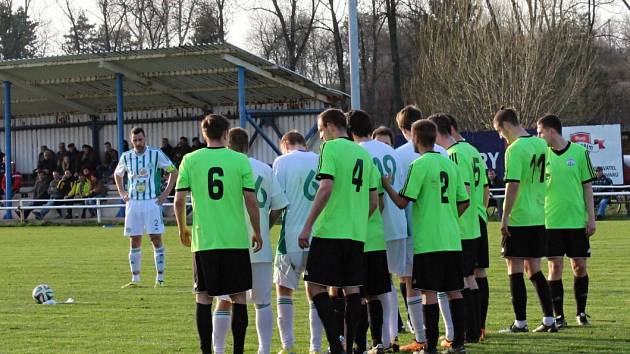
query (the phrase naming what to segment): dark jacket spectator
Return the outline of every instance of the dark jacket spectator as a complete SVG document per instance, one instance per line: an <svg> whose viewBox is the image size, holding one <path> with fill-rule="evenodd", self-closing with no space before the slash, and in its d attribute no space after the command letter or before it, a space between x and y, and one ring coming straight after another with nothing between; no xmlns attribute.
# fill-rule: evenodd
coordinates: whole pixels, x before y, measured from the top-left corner
<svg viewBox="0 0 630 354"><path fill-rule="evenodd" d="M59 171L60 172L68 170L73 174L76 172L74 168L75 168L74 165L71 160L71 156L69 155L65 155L67 156L64 156L60 164L58 172Z"/></svg>
<svg viewBox="0 0 630 354"><path fill-rule="evenodd" d="M113 149L110 142L106 142L104 145L105 150L103 158L103 163L97 169L97 173L96 173L99 178L106 178L111 177L115 168L118 163L118 150Z"/></svg>
<svg viewBox="0 0 630 354"><path fill-rule="evenodd" d="M62 199L63 198L64 198L69 194L76 179L73 172L69 170L66 170L63 176L57 185L57 188Z"/></svg>
<svg viewBox="0 0 630 354"><path fill-rule="evenodd" d="M56 156L58 164L60 164L63 159L63 157L69 155L69 151L67 150L64 142L62 142L58 144L58 151L56 152Z"/></svg>
<svg viewBox="0 0 630 354"><path fill-rule="evenodd" d="M180 137L180 139L177 145L174 150L174 156L173 161L176 166L179 166L185 154L192 152L192 147L189 145L188 140L186 137Z"/></svg>
<svg viewBox="0 0 630 354"><path fill-rule="evenodd" d="M198 137L194 137L192 140L192 150L195 151L204 147L204 145L203 145Z"/></svg>
<svg viewBox="0 0 630 354"><path fill-rule="evenodd" d="M52 199L62 199L66 196L65 195L59 188L59 183L61 182L61 178L62 176L59 172L55 171L53 174L53 179L49 182L49 186L48 187L47 192Z"/></svg>
<svg viewBox="0 0 630 354"><path fill-rule="evenodd" d="M172 161L173 161L174 157L174 148L170 144L168 139L167 138L163 138L162 140L161 149L164 154Z"/></svg>
<svg viewBox="0 0 630 354"><path fill-rule="evenodd" d="M33 191L33 199L37 199L39 201L34 201L29 204L32 206L40 206L45 204L50 197L48 191L49 183L49 179L47 174L43 171L38 171L37 175L37 179L34 186ZM24 219L27 219L30 214L33 210L31 209L24 209Z"/></svg>
<svg viewBox="0 0 630 354"><path fill-rule="evenodd" d="M55 155L52 151L48 150L43 153L43 159L38 164L37 168L37 172L41 171L47 175L50 179L52 176L52 172L57 169L57 161Z"/></svg>
<svg viewBox="0 0 630 354"><path fill-rule="evenodd" d="M611 196L601 196L599 197L595 197L594 201L597 206L596 220L602 220L605 216L606 208L610 202ZM592 185L597 186L603 186L612 185L613 181L603 173L603 168L599 165L595 170L596 179L592 183ZM596 188L593 192L610 192L613 190L609 188Z"/></svg>
<svg viewBox="0 0 630 354"><path fill-rule="evenodd" d="M82 154L80 162L80 165L82 169L87 167L91 170L95 170L100 164L100 159L97 154L94 150L92 146L85 144L82 147Z"/></svg>
<svg viewBox="0 0 630 354"><path fill-rule="evenodd" d="M68 143L68 150L70 158L72 172L75 173L79 170L81 161L82 153L78 151L74 143L70 143L69 145ZM64 171L65 173L65 168Z"/></svg>

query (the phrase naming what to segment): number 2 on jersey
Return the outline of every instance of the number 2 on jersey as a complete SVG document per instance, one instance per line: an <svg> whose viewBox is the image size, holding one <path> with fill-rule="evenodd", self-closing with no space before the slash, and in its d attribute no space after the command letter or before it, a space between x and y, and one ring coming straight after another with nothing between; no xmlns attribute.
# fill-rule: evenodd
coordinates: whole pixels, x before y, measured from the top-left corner
<svg viewBox="0 0 630 354"><path fill-rule="evenodd" d="M440 172L441 192L441 203L448 204L449 202L448 196L446 194L448 189L449 183L449 178L448 174L444 171Z"/></svg>
<svg viewBox="0 0 630 354"><path fill-rule="evenodd" d="M211 199L215 200L219 200L223 197L224 187L222 181L215 177L223 177L224 173L223 169L219 167L213 167L208 170L208 192Z"/></svg>
<svg viewBox="0 0 630 354"><path fill-rule="evenodd" d="M356 186L356 192L360 192L361 187L363 184L363 167L364 167L362 159L357 159L352 173L352 184Z"/></svg>

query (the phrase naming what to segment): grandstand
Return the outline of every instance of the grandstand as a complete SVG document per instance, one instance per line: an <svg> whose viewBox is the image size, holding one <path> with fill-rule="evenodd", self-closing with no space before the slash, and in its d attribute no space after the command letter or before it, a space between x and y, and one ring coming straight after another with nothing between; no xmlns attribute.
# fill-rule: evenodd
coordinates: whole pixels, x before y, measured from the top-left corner
<svg viewBox="0 0 630 354"><path fill-rule="evenodd" d="M77 146L90 145L100 156L103 143L111 141L120 154L124 151L124 137L133 125L142 125L147 132L149 145L159 146L163 137L175 142L181 137L193 138L199 136L198 122L205 113L220 113L229 117L233 125L245 127L252 137L250 143L253 157L270 164L278 153L277 143L282 133L295 128L310 139L316 131L316 115L327 107L335 105L345 98L345 93L325 87L283 67L274 64L229 43L210 45L100 53L6 61L0 62L0 79L3 83L4 95L0 105L4 114L4 127L0 136L0 147L16 162L17 170L24 175L24 184L15 197L16 201L31 192L33 180L28 176L37 168L39 146L56 147L59 142L73 143ZM107 196L115 196L115 187L108 181ZM319 144L318 139L312 139L312 144ZM5 199L13 199L9 192Z"/></svg>

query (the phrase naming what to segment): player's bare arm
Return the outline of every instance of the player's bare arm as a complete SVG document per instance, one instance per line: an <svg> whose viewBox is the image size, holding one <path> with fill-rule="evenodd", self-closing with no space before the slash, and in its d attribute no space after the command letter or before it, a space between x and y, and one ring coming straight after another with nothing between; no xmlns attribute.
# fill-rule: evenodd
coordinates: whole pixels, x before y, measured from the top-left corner
<svg viewBox="0 0 630 354"><path fill-rule="evenodd" d="M174 211L179 233L180 240L183 245L187 247L191 247L191 234L190 230L187 226L186 221L186 201L187 191L178 191L175 193L174 206Z"/></svg>
<svg viewBox="0 0 630 354"><path fill-rule="evenodd" d="M391 176L385 174L382 178L382 183L384 189L390 197L391 199L398 208L403 209L407 207L409 200L399 195L399 194L391 185Z"/></svg>
<svg viewBox="0 0 630 354"><path fill-rule="evenodd" d="M124 187L123 176L120 176L116 174L114 175L115 179L115 183L117 188L118 193L124 202L126 203L129 201L129 197L127 191L125 191Z"/></svg>
<svg viewBox="0 0 630 354"><path fill-rule="evenodd" d="M299 246L304 249L309 247L309 241L315 221L322 211L330 198L334 183L334 181L330 179L325 179L321 181L308 217L298 238Z"/></svg>
<svg viewBox="0 0 630 354"><path fill-rule="evenodd" d="M484 192L483 199L484 207L487 208L489 204L490 194L489 187L487 184L484 188Z"/></svg>
<svg viewBox="0 0 630 354"><path fill-rule="evenodd" d="M586 227L586 233L587 237L594 235L596 231L596 227L594 209L594 204L592 183L583 183L583 193L586 209L588 213L588 219Z"/></svg>
<svg viewBox="0 0 630 354"><path fill-rule="evenodd" d="M167 185L164 191L158 196L157 201L159 205L163 204L170 194L170 193L175 186L178 177L178 173L177 169L172 170L174 171L168 172L168 180Z"/></svg>
<svg viewBox="0 0 630 354"><path fill-rule="evenodd" d="M253 251L256 252L261 251L263 244L262 238L260 232L260 216L256 198L255 193L251 191L243 190L243 195L245 202L246 208L250 219L251 225L253 229L252 242Z"/></svg>
<svg viewBox="0 0 630 354"><path fill-rule="evenodd" d="M504 204L503 209L503 213L501 223L501 232L503 236L509 237L510 235L508 228L509 224L509 216L516 200L519 191L520 183L518 182L508 182L506 184Z"/></svg>

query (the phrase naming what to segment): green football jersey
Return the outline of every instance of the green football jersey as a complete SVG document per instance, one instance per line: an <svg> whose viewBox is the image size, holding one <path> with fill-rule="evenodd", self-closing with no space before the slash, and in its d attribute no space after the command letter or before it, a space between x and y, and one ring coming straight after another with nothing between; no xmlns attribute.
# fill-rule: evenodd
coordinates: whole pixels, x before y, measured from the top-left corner
<svg viewBox="0 0 630 354"><path fill-rule="evenodd" d="M187 190L191 192L193 208L193 219L191 248L192 252L217 249L248 249L250 244L248 235L247 222L243 205L243 190L255 191L251 164L246 155L224 148L203 148L185 155L181 163L176 187L178 191Z"/></svg>
<svg viewBox="0 0 630 354"><path fill-rule="evenodd" d="M479 193L478 192L480 181L479 173L477 171L478 167L474 163L472 151L469 144L457 142L447 149L450 158L456 165L459 173L465 185L470 188L470 206L459 219L460 228L463 240L474 239L480 237L480 226L477 209Z"/></svg>
<svg viewBox="0 0 630 354"><path fill-rule="evenodd" d="M478 215L482 217L487 224L488 217L485 204L484 206L484 190L488 185L487 172L487 168L486 164L478 150L473 145L466 141L461 141L460 144L467 149L472 157L474 182L475 190L474 189L475 196L471 200L475 199Z"/></svg>
<svg viewBox="0 0 630 354"><path fill-rule="evenodd" d="M366 240L364 247L364 252L378 251L382 251L386 249L384 226L381 212L378 206L377 209L369 216ZM379 196L383 195L384 191L382 185L381 174L378 168L372 168L372 183L376 184Z"/></svg>
<svg viewBox="0 0 630 354"><path fill-rule="evenodd" d="M584 201L583 184L591 182L596 178L591 163L588 151L581 145L569 142L563 150L557 151L549 148L545 170L546 182L545 207L545 228L550 229L567 229L584 228L587 222L588 214Z"/></svg>
<svg viewBox="0 0 630 354"><path fill-rule="evenodd" d="M542 226L545 222L544 202L545 198L545 172L547 145L543 139L531 135L517 138L507 149L505 153L505 183L515 182L519 182L519 190L510 215L509 216L509 226Z"/></svg>
<svg viewBox="0 0 630 354"><path fill-rule="evenodd" d="M362 242L366 241L367 228L369 212L369 192L378 188L372 177L372 171L375 167L369 154L365 149L347 138L339 138L322 143L321 148L317 180L330 179L334 181L332 191L329 200L316 221L313 230L313 237L337 239L349 239Z"/></svg>
<svg viewBox="0 0 630 354"><path fill-rule="evenodd" d="M417 159L410 165L406 182L400 193L401 196L413 202L411 215L412 219L412 230L414 245L414 254L444 251L461 251L461 233L460 229L457 204L469 200L464 182L455 164L447 158L436 152L427 152Z"/></svg>

